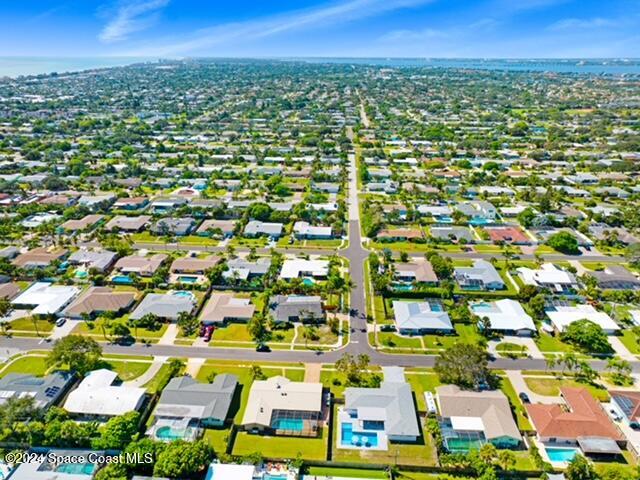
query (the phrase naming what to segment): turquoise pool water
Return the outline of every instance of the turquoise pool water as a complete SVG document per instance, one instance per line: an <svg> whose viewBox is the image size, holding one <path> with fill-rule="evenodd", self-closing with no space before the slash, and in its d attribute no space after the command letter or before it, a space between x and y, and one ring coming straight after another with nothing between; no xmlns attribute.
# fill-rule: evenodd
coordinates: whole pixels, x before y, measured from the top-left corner
<svg viewBox="0 0 640 480"><path fill-rule="evenodd" d="M433 218L438 222L443 223L453 223L453 218L449 216L438 216Z"/></svg>
<svg viewBox="0 0 640 480"><path fill-rule="evenodd" d="M192 276L179 276L178 278L179 282L187 284L193 284L197 283L198 279L198 277Z"/></svg>
<svg viewBox="0 0 640 480"><path fill-rule="evenodd" d="M579 450L575 448L559 448L545 447L545 450L550 460L554 462L568 462L572 461L577 454L578 454Z"/></svg>
<svg viewBox="0 0 640 480"><path fill-rule="evenodd" d="M475 312L480 312L491 311L492 309L492 305L488 303L479 303L471 306L471 309Z"/></svg>
<svg viewBox="0 0 640 480"><path fill-rule="evenodd" d="M273 428L277 429L300 432L304 430L304 421L301 419L287 419L281 418L283 419L277 419L272 425Z"/></svg>
<svg viewBox="0 0 640 480"><path fill-rule="evenodd" d="M304 278L302 283L307 286L314 286L315 284L315 283L312 279L308 278Z"/></svg>
<svg viewBox="0 0 640 480"><path fill-rule="evenodd" d="M62 463L56 467L55 471L59 473L71 474L82 475L87 475L89 476L93 474L96 465L89 463Z"/></svg>
<svg viewBox="0 0 640 480"><path fill-rule="evenodd" d="M392 284L392 288L396 290L397 291L411 291L413 290L413 286L409 284L410 285L402 284Z"/></svg>
<svg viewBox="0 0 640 480"><path fill-rule="evenodd" d="M121 284L128 285L133 284L133 280L127 276L125 275L117 275L112 278L112 282L116 284Z"/></svg>
<svg viewBox="0 0 640 480"><path fill-rule="evenodd" d="M285 480L289 477L285 474L275 475L268 474L264 474L263 479L264 480Z"/></svg>
<svg viewBox="0 0 640 480"><path fill-rule="evenodd" d="M190 428L184 429L175 429L170 426L164 426L157 429L155 433L156 438L163 440L176 440L180 439L189 438L191 433Z"/></svg>
<svg viewBox="0 0 640 480"><path fill-rule="evenodd" d="M474 225L485 225L489 223L490 222L486 219L481 217L473 217L469 222L469 224Z"/></svg>
<svg viewBox="0 0 640 480"><path fill-rule="evenodd" d="M81 279L83 279L87 277L88 276L88 272L84 270L77 270L75 273L75 277Z"/></svg>
<svg viewBox="0 0 640 480"><path fill-rule="evenodd" d="M378 435L374 432L353 432L352 425L351 423L342 423L341 428L341 444L344 446L354 446L368 448L378 446Z"/></svg>
<svg viewBox="0 0 640 480"><path fill-rule="evenodd" d="M173 292L174 297L175 296L192 298L192 294L190 292L186 291L177 291Z"/></svg>

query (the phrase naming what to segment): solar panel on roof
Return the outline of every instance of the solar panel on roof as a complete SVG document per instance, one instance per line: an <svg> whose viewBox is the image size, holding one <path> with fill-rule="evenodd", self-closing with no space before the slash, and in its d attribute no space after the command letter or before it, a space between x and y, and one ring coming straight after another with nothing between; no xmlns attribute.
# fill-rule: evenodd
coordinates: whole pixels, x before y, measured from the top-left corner
<svg viewBox="0 0 640 480"><path fill-rule="evenodd" d="M615 396L615 400L622 410L624 414L628 417L631 415L634 409L634 402L627 397L621 396Z"/></svg>
<svg viewBox="0 0 640 480"><path fill-rule="evenodd" d="M56 386L53 387L48 387L44 392L46 397L53 397L60 392L60 387Z"/></svg>

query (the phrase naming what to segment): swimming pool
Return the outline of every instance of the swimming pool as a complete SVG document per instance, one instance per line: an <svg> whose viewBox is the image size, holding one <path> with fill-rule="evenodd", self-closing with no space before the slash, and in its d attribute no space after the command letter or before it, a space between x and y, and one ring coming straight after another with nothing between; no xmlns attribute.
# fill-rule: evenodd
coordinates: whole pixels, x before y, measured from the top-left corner
<svg viewBox="0 0 640 480"><path fill-rule="evenodd" d="M305 286L314 286L315 284L315 282L310 278L304 278L302 282Z"/></svg>
<svg viewBox="0 0 640 480"><path fill-rule="evenodd" d="M469 220L469 224L474 225L485 225L489 223L490 223L487 219L480 217L473 217L473 218Z"/></svg>
<svg viewBox="0 0 640 480"><path fill-rule="evenodd" d="M192 436L192 428L188 427L183 429L176 429L170 426L162 426L157 429L155 433L155 437L160 440L164 440L168 441L189 438Z"/></svg>
<svg viewBox="0 0 640 480"><path fill-rule="evenodd" d="M127 276L125 275L117 275L113 277L111 281L115 284L121 284L128 285L133 284L133 280Z"/></svg>
<svg viewBox="0 0 640 480"><path fill-rule="evenodd" d="M473 305L472 304L471 309L475 312L482 312L491 311L493 308L491 304L487 303L478 303Z"/></svg>
<svg viewBox="0 0 640 480"><path fill-rule="evenodd" d="M89 476L93 474L95 467L95 465L91 463L62 463L55 467L56 472L60 473L80 475L87 475Z"/></svg>
<svg viewBox="0 0 640 480"><path fill-rule="evenodd" d="M436 222L445 223L453 223L453 218L449 216L436 216L438 217L434 217L434 219Z"/></svg>
<svg viewBox="0 0 640 480"><path fill-rule="evenodd" d="M79 279L82 279L87 278L88 274L89 273L85 270L77 270L75 273L75 277Z"/></svg>
<svg viewBox="0 0 640 480"><path fill-rule="evenodd" d="M369 448L378 446L378 434L374 432L353 432L353 427L351 423L341 423L341 445L346 446L351 446Z"/></svg>
<svg viewBox="0 0 640 480"><path fill-rule="evenodd" d="M579 452L578 448L564 447L559 448L555 447L545 447L546 454L552 462L571 462L574 458Z"/></svg>
<svg viewBox="0 0 640 480"><path fill-rule="evenodd" d="M191 292L185 291L174 291L173 294L175 296L181 297L185 297L192 298L193 296Z"/></svg>
<svg viewBox="0 0 640 480"><path fill-rule="evenodd" d="M282 418L274 420L272 427L276 429L300 432L304 430L304 421L301 419L291 419Z"/></svg>
<svg viewBox="0 0 640 480"><path fill-rule="evenodd" d="M179 276L178 279L179 282L186 284L193 284L197 283L198 279L198 277L192 276Z"/></svg>

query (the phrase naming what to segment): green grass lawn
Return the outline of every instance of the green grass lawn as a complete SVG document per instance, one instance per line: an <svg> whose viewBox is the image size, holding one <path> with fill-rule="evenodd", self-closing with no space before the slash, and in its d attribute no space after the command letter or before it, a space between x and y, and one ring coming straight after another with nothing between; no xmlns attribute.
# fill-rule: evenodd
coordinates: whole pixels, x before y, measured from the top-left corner
<svg viewBox="0 0 640 480"><path fill-rule="evenodd" d="M247 247L248 248L253 247L260 248L265 247L268 243L268 239L264 237L256 238L249 238L235 237L231 239L228 245Z"/></svg>
<svg viewBox="0 0 640 480"><path fill-rule="evenodd" d="M622 330L622 335L618 337L623 344L632 354L640 354L640 345L639 343L640 339L633 331L629 329L624 329L626 330Z"/></svg>
<svg viewBox="0 0 640 480"><path fill-rule="evenodd" d="M307 476L313 477L316 476L322 476L332 478L340 477L343 478L357 478L378 480L387 479L389 478L387 473L379 470L368 470L325 467L309 467Z"/></svg>
<svg viewBox="0 0 640 480"><path fill-rule="evenodd" d="M213 334L212 341L221 341L252 342L252 338L247 330L247 324L232 323L221 328L216 328Z"/></svg>
<svg viewBox="0 0 640 480"><path fill-rule="evenodd" d="M240 456L258 452L264 457L279 459L300 457L309 460L325 460L327 453L327 446L328 428L324 427L320 435L316 438L294 437L266 436L251 434L244 432L238 433L235 440L232 454Z"/></svg>
<svg viewBox="0 0 640 480"><path fill-rule="evenodd" d="M609 400L609 395L606 389L602 387L588 384L580 383L572 379L566 378L562 379L556 378L549 378L527 377L525 375L524 379L527 385L532 392L542 395L549 396L559 396L561 387L587 388L592 395L602 402L605 402Z"/></svg>
<svg viewBox="0 0 640 480"><path fill-rule="evenodd" d="M182 237L178 237L178 243L182 245L210 246L218 246L218 240L207 237L204 237L196 235L189 235Z"/></svg>
<svg viewBox="0 0 640 480"><path fill-rule="evenodd" d="M137 328L137 330L127 324L128 314L111 322L110 326L119 323L127 325L131 331L131 335L139 341L144 340L157 341L165 332L167 328L167 324L162 324L158 330L151 330L144 328ZM72 333L74 334L90 336L99 341L104 340L104 335L99 323L93 322L92 321L93 329L84 321L77 324ZM109 329L106 330L107 338L110 337Z"/></svg>
<svg viewBox="0 0 640 480"><path fill-rule="evenodd" d="M152 363L148 362L130 361L122 360L105 360L105 367L116 372L121 380L126 381L132 380L139 377L149 369Z"/></svg>
<svg viewBox="0 0 640 480"><path fill-rule="evenodd" d="M170 368L168 364L164 364L151 380L143 386L147 389L147 393L153 394L158 392L170 380L169 376L171 372Z"/></svg>
<svg viewBox="0 0 640 480"><path fill-rule="evenodd" d="M31 374L37 376L43 376L47 370L46 357L34 356L22 356L5 365L5 369L0 371L0 378L10 373Z"/></svg>
<svg viewBox="0 0 640 480"><path fill-rule="evenodd" d="M213 448L216 454L225 453L229 439L231 428L224 428L218 429L208 428L204 430L203 439L207 441Z"/></svg>
<svg viewBox="0 0 640 480"><path fill-rule="evenodd" d="M424 392L430 392L435 393L435 388L439 386L440 382L438 376L435 374L431 374L406 373L405 378L411 386L414 393L418 408L421 411L426 411L426 403L424 397Z"/></svg>
<svg viewBox="0 0 640 480"><path fill-rule="evenodd" d="M558 337L547 334L541 331L540 334L535 340L536 343L541 352L575 352L575 350L572 346L562 342Z"/></svg>
<svg viewBox="0 0 640 480"><path fill-rule="evenodd" d="M37 331L41 333L50 333L54 327L54 323L41 319L34 320L32 317L24 317L10 322L11 330L17 330L35 332Z"/></svg>

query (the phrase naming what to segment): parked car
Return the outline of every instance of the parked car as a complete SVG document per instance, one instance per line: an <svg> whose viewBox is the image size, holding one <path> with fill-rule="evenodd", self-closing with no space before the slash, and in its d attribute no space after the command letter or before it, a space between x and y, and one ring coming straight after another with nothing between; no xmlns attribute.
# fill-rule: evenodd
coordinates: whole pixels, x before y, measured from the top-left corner
<svg viewBox="0 0 640 480"><path fill-rule="evenodd" d="M266 353L271 351L270 347L266 345L260 345L256 347L256 351L259 352Z"/></svg>
<svg viewBox="0 0 640 480"><path fill-rule="evenodd" d="M55 325L59 327L65 324L67 320L66 318L62 317L58 319L57 319L55 323Z"/></svg>
<svg viewBox="0 0 640 480"><path fill-rule="evenodd" d="M208 342L211 340L215 327L211 325L209 325L205 327L204 337L204 341L207 342Z"/></svg>
<svg viewBox="0 0 640 480"><path fill-rule="evenodd" d="M527 394L523 392L520 392L519 395L520 400L524 403L527 404L531 403L529 398Z"/></svg>

